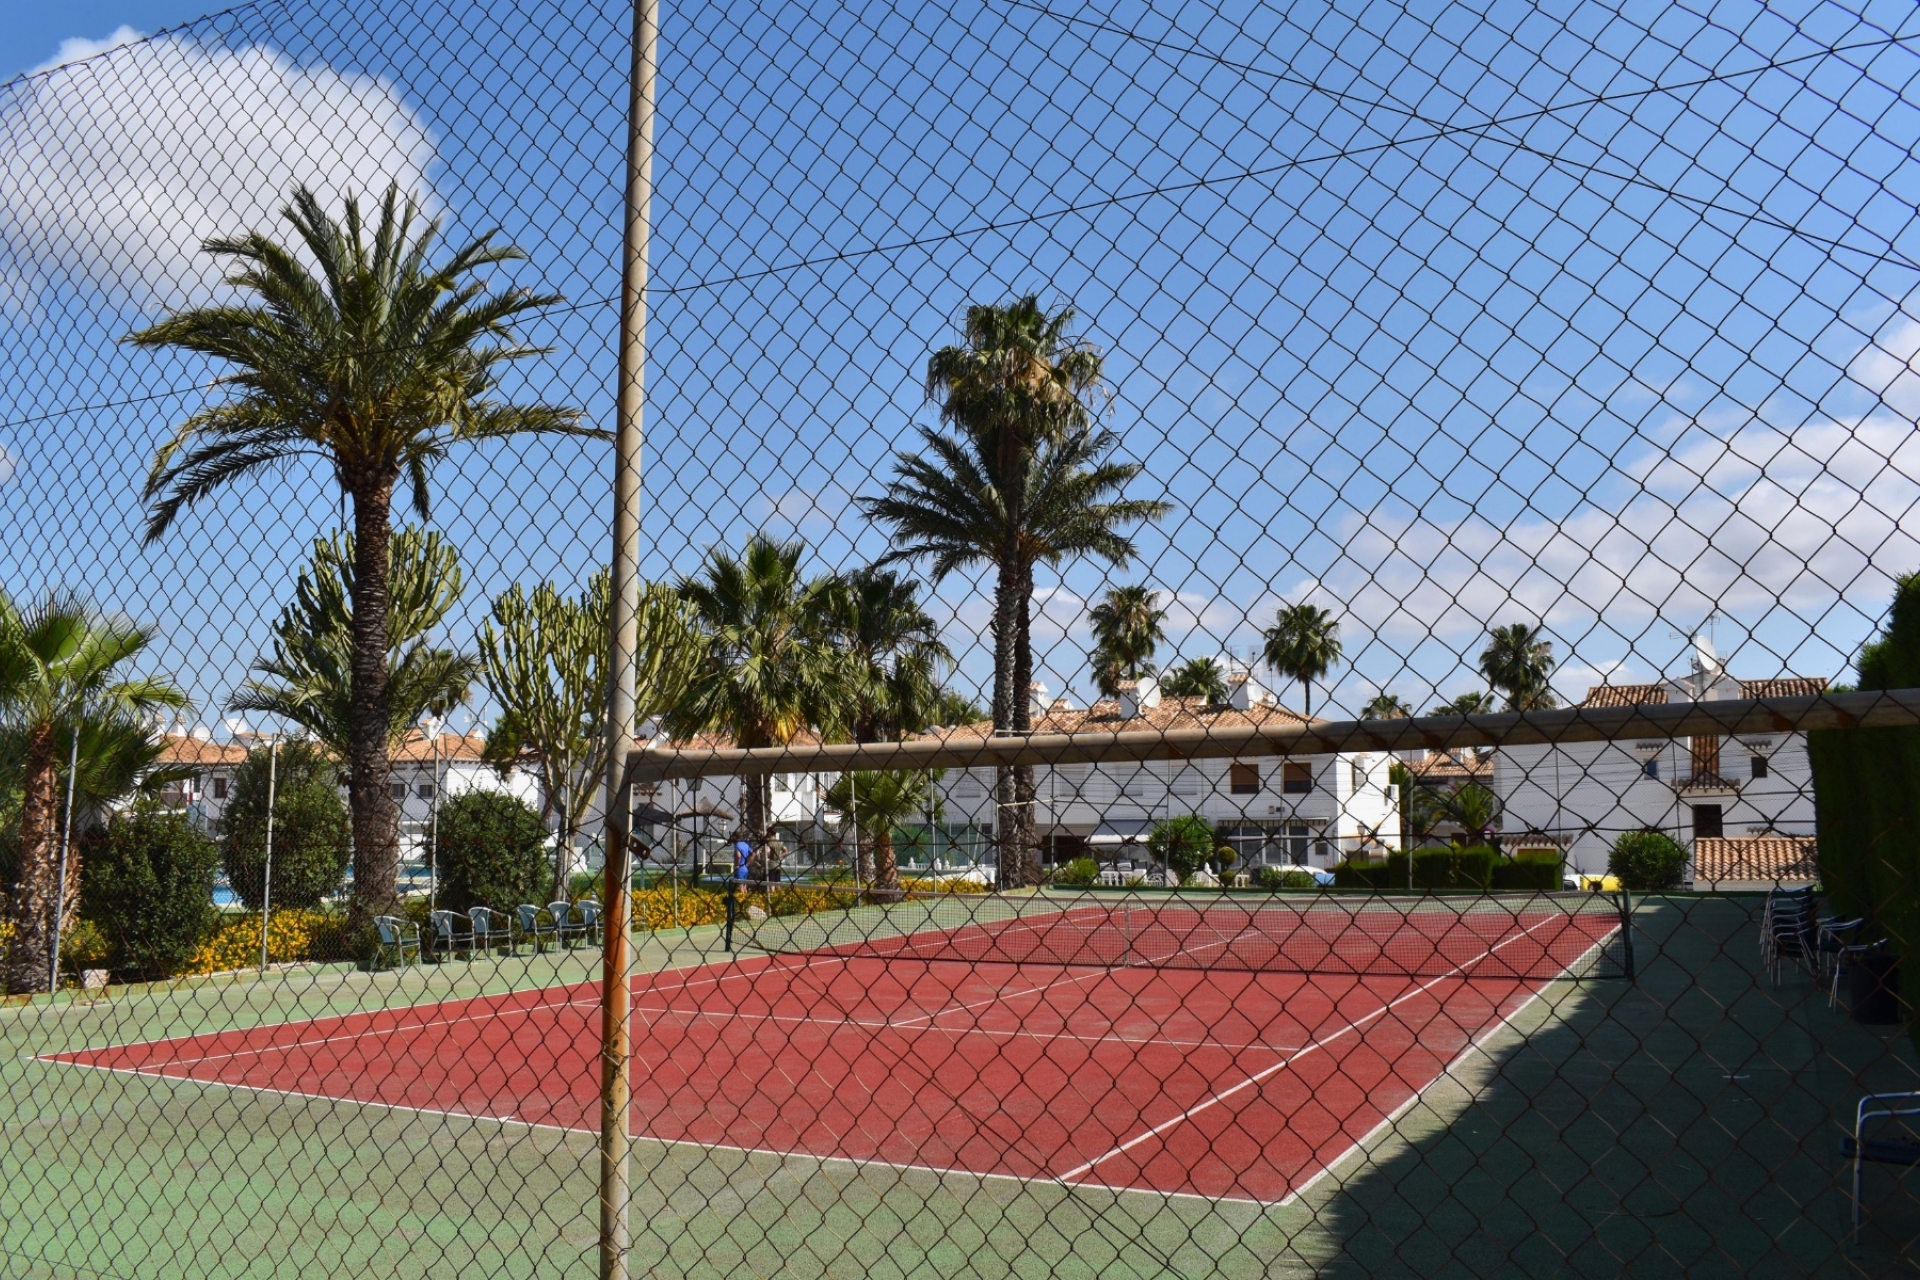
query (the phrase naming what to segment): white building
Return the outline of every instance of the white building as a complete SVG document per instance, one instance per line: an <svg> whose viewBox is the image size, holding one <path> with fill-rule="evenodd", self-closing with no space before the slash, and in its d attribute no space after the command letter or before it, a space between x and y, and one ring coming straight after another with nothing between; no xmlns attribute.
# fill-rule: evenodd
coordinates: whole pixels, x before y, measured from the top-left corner
<svg viewBox="0 0 1920 1280"><path fill-rule="evenodd" d="M744 780L736 775L659 781L637 788L636 802L673 816L674 821L636 826L636 836L646 845L651 865L730 867L732 840L744 817ZM775 836L786 849L785 866L798 869L810 862L839 860L838 843L851 844L851 833L838 830L824 794L838 779L838 773L796 773L772 775L770 820ZM679 742L657 733L637 741L638 750L731 750L736 744L726 735L704 734ZM589 809L581 827L597 840L603 822L598 804ZM794 746L817 745L821 739L808 732L795 740ZM589 865L599 866L597 847L589 853Z"/></svg>
<svg viewBox="0 0 1920 1280"><path fill-rule="evenodd" d="M1507 848L1554 844L1567 852L1569 868L1594 874L1604 870L1613 841L1624 831L1655 828L1672 836L1692 854L1694 882L1769 881L1792 873L1810 858L1815 827L1814 800L1804 734L1768 733L1745 735L1705 735L1685 740L1632 740L1504 747L1495 754L1494 787L1504 806L1500 829ZM1706 641L1698 639L1689 675L1643 685L1603 685L1590 688L1581 706L1598 708L1757 698L1811 696L1824 691L1825 680L1794 677L1745 681L1728 675Z"/></svg>
<svg viewBox="0 0 1920 1280"><path fill-rule="evenodd" d="M1289 864L1328 866L1361 849L1375 851L1399 845L1397 796L1388 774L1394 755L1381 751L1313 755L1041 766L1036 769L1037 831L1047 863L1091 855L1102 861L1147 864L1146 842L1154 824L1171 817L1196 815L1210 821L1238 856L1237 867ZM1227 706L1208 706L1203 698L1163 698L1153 677L1123 684L1121 695L1078 710L1064 699L1046 702L1044 689L1036 688L1035 735L1236 728L1309 723L1306 717L1285 708L1246 671L1233 673ZM995 826L994 768L948 770L939 783L946 825L976 832L983 845ZM938 732L948 742L991 737L991 722Z"/></svg>
<svg viewBox="0 0 1920 1280"><path fill-rule="evenodd" d="M504 777L481 758L487 742L482 731L468 734L442 733L430 739L416 729L390 753L392 795L400 810L402 857L422 857L438 799L478 791L502 792L520 798L538 810L544 804L538 776L517 767ZM209 729L177 727L164 730L159 765L192 768L193 776L161 792L161 803L186 810L210 832L216 833L232 793L235 773L248 757L248 741L215 742Z"/></svg>

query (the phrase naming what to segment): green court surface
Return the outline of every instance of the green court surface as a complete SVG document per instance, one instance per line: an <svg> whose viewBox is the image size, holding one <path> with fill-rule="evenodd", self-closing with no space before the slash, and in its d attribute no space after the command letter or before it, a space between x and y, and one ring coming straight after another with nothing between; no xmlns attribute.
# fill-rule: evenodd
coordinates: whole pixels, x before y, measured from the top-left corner
<svg viewBox="0 0 1920 1280"><path fill-rule="evenodd" d="M637 1141L633 1161L634 1275L741 1276L1777 1275L1887 1273L1909 1257L1920 1214L1892 1171L1873 1171L1871 1225L1860 1247L1842 1248L1849 1205L1835 1144L1860 1090L1920 1088L1906 1035L1854 1027L1806 974L1789 975L1777 992L1757 966L1757 897L1677 898L1640 904L1635 913L1638 980L1559 981L1464 1055L1426 1092L1292 1203L1268 1206ZM40 1059L67 1050L597 980L597 950L365 974L337 966L124 990L93 1006L67 997L0 1009L5 1146L0 1187L0 1275L17 1276L587 1277L596 1273L598 1152L593 1134L74 1068ZM717 929L641 937L636 967L649 970L720 960ZM648 1069L645 1026L636 1032L636 1073ZM576 1069L598 1075L589 1044Z"/></svg>

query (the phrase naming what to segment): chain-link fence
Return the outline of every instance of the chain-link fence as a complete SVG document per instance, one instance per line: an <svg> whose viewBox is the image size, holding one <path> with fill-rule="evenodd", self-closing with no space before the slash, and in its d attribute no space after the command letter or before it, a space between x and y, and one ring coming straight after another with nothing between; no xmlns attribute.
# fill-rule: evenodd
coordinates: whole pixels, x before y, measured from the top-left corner
<svg viewBox="0 0 1920 1280"><path fill-rule="evenodd" d="M0 1261L18 1276L1889 1274L1920 1260L1920 1076L1907 993L1920 988L1920 738L1919 318L1920 32L1910 6L1132 5L835 6L301 0L245 5L156 36L122 32L0 89L0 849L8 893L0 1035Z"/></svg>

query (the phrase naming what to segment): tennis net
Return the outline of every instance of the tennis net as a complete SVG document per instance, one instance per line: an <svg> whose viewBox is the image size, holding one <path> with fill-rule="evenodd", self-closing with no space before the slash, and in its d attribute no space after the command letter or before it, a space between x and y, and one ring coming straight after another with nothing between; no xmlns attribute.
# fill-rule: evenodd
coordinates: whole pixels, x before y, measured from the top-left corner
<svg viewBox="0 0 1920 1280"><path fill-rule="evenodd" d="M757 921L748 944L773 953L1062 966L1175 968L1249 972L1298 972L1535 979L1632 977L1630 914L1623 898L1595 893L1383 896L1221 897L1198 901L1166 892L1094 892L1019 895L945 894L915 897L885 907L863 906Z"/></svg>

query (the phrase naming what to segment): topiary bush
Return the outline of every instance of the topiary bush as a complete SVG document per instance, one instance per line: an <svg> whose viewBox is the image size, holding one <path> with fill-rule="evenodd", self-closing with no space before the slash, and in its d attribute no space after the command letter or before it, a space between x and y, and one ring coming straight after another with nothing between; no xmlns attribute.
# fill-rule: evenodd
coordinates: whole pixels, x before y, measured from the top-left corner
<svg viewBox="0 0 1920 1280"><path fill-rule="evenodd" d="M1178 876L1184 882L1206 862L1215 847L1215 836L1212 824L1197 815L1186 815L1156 823L1149 836L1148 849L1152 857Z"/></svg>
<svg viewBox="0 0 1920 1280"><path fill-rule="evenodd" d="M90 851L83 883L83 912L105 934L111 965L140 978L164 978L179 972L200 947L218 915L211 900L220 865L219 847L183 814L138 809L113 821L102 840Z"/></svg>
<svg viewBox="0 0 1920 1280"><path fill-rule="evenodd" d="M1404 884L1404 877L1397 882L1389 878L1394 865L1391 861L1372 861L1346 860L1334 866L1335 887L1381 891ZM1405 865L1403 860L1399 865Z"/></svg>
<svg viewBox="0 0 1920 1280"><path fill-rule="evenodd" d="M444 800L439 810L434 853L440 907L463 911L477 905L509 910L522 902L545 903L552 876L547 832L540 814L525 802L504 793L475 791Z"/></svg>
<svg viewBox="0 0 1920 1280"><path fill-rule="evenodd" d="M319 744L297 740L281 744L271 765L273 789L272 908L312 909L340 890L350 856L351 823L337 786L338 767ZM221 859L231 888L249 910L260 911L264 891L270 759L268 749L258 748L235 770L234 793L222 817Z"/></svg>
<svg viewBox="0 0 1920 1280"><path fill-rule="evenodd" d="M1319 881L1306 870L1296 868L1281 871L1279 888L1285 890L1316 890L1321 887Z"/></svg>
<svg viewBox="0 0 1920 1280"><path fill-rule="evenodd" d="M1055 869L1052 876L1052 884L1064 887L1088 887L1094 885L1098 879L1099 869L1095 860L1089 856L1071 860Z"/></svg>
<svg viewBox="0 0 1920 1280"><path fill-rule="evenodd" d="M1608 873L1617 877L1623 889L1639 892L1659 892L1677 887L1684 877L1687 860L1686 851L1666 833L1650 830L1625 832L1616 839L1608 858Z"/></svg>
<svg viewBox="0 0 1920 1280"><path fill-rule="evenodd" d="M1563 883L1563 861L1558 853L1548 850L1522 850L1510 860L1496 862L1492 874L1492 888L1499 890L1513 890L1547 892L1559 890Z"/></svg>
<svg viewBox="0 0 1920 1280"><path fill-rule="evenodd" d="M1253 884L1258 888L1271 892L1280 890L1284 885L1285 869L1275 866L1262 866L1253 873Z"/></svg>

